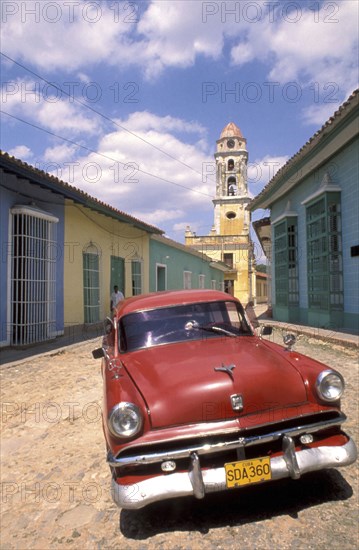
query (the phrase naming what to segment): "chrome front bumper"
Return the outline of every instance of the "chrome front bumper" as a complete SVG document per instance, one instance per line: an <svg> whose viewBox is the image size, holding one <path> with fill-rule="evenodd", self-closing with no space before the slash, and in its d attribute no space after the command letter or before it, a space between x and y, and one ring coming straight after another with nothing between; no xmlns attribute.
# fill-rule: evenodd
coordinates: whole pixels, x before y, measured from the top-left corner
<svg viewBox="0 0 359 550"><path fill-rule="evenodd" d="M125 509L139 509L153 502L178 497L191 495L197 498L203 498L206 493L221 491L226 489L225 468L223 467L201 471L199 454L192 451L190 468L188 472L174 473L165 475L161 475L129 485L119 485L113 478L111 489L113 499L118 506ZM357 457L357 450L354 442L351 438L344 446L325 446L307 449L295 452L293 438L285 434L283 438L283 455L270 459L272 480L291 477L296 480L303 474L328 468L345 466L353 463Z"/></svg>

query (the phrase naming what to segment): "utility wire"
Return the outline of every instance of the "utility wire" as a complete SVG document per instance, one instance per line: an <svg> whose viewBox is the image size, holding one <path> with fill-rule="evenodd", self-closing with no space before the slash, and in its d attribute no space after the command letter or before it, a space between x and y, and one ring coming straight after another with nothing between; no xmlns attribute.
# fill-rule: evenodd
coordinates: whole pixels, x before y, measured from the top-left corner
<svg viewBox="0 0 359 550"><path fill-rule="evenodd" d="M128 166L128 164L120 161L102 153L96 151L84 145L78 143L68 138L66 138L27 121L21 118L11 114L1 109L0 112L18 121L50 135L57 138L83 149L89 152L104 158L113 162L116 162L124 166ZM212 197L212 195L208 194L192 188L185 186L162 177L151 173L136 167L136 170L146 175L170 184L207 197Z"/></svg>
<svg viewBox="0 0 359 550"><path fill-rule="evenodd" d="M102 113L86 103L78 99L61 88L54 83L47 80L43 77L26 66L20 63L4 53L0 52L1 55L7 59L28 72L37 78L43 81L57 90L66 95L71 99L86 108L110 122L119 128L125 131L131 135L149 145L163 154L181 164L187 168L200 175L203 174L197 170L169 153L163 150L149 141L133 132L125 127L106 115Z"/></svg>

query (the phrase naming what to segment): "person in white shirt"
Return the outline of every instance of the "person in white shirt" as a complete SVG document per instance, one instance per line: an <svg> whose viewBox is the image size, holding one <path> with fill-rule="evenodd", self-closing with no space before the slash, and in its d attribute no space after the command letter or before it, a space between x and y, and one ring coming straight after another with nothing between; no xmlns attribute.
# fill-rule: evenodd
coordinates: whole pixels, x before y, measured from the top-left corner
<svg viewBox="0 0 359 550"><path fill-rule="evenodd" d="M113 313L119 303L124 300L124 296L122 292L120 291L119 290L117 285L115 285L114 288L114 290L111 295L111 299L110 308Z"/></svg>

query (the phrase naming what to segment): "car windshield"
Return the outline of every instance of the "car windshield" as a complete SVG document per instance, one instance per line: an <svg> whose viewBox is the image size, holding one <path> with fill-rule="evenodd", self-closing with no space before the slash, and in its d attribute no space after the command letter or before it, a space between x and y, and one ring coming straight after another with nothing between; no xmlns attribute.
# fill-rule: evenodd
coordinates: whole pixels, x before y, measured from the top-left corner
<svg viewBox="0 0 359 550"><path fill-rule="evenodd" d="M238 303L231 301L219 301L204 303L195 303L166 307L127 314L121 320L119 324L119 343L121 353L166 344L191 340L196 340L208 338L248 336L253 334L251 329L244 315L242 306Z"/></svg>

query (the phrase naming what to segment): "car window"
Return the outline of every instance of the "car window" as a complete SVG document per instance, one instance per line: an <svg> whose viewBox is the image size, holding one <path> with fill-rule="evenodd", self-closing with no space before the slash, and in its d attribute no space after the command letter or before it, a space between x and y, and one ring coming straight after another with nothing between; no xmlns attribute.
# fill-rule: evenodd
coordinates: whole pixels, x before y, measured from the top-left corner
<svg viewBox="0 0 359 550"><path fill-rule="evenodd" d="M197 303L167 307L127 314L119 322L119 338L120 352L129 351L177 342L229 336L253 335L251 329L247 323L241 306L235 302L227 301L217 301L219 302Z"/></svg>

